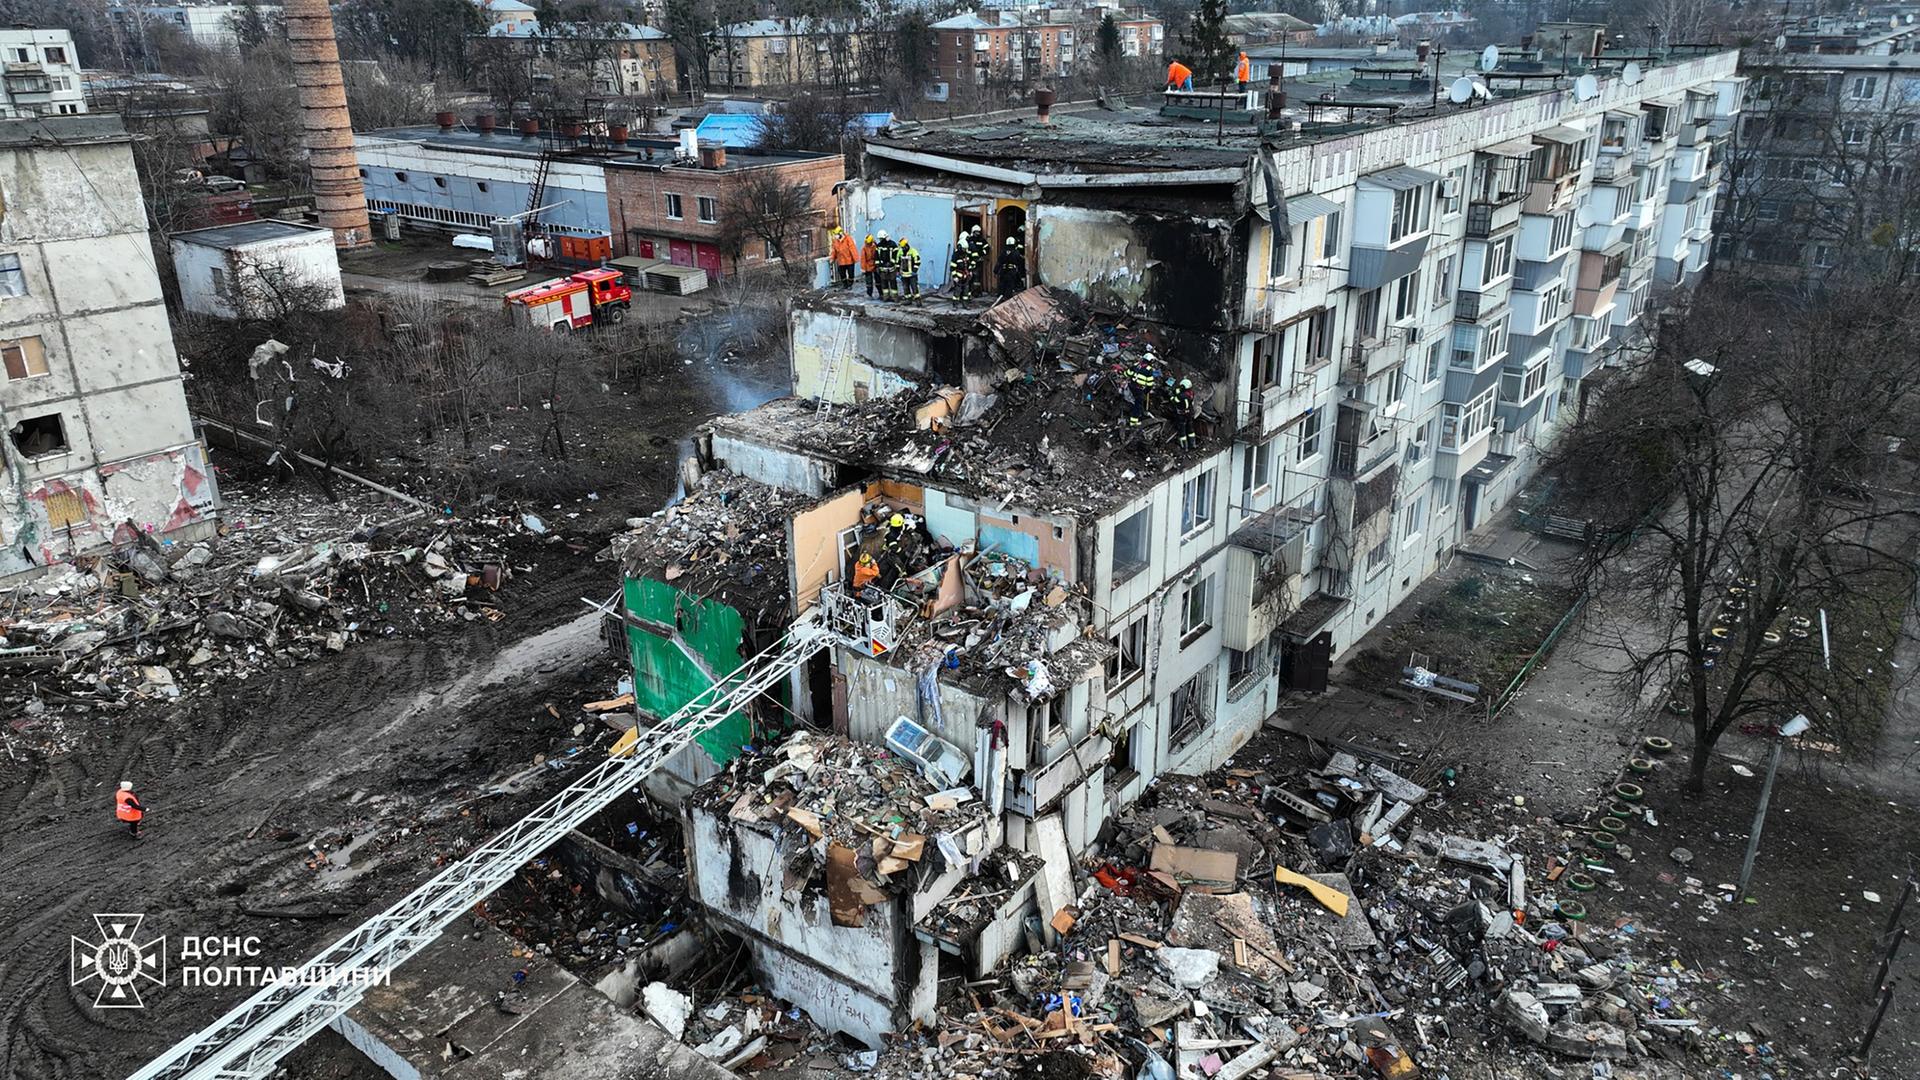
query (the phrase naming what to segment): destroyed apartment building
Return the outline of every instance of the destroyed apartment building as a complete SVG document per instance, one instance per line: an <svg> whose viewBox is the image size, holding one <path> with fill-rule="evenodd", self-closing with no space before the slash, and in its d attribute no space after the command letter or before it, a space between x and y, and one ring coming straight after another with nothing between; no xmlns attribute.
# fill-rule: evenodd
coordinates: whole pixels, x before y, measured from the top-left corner
<svg viewBox="0 0 1920 1080"><path fill-rule="evenodd" d="M1328 667L1511 497L1614 349L1632 340L1654 289L1687 285L1706 263L1717 154L1741 105L1734 53L1680 50L1632 63L1590 56L1564 78L1511 54L1452 104L1417 96L1289 105L1262 92L1170 92L1154 104L896 126L867 141L862 176L843 188L840 216L852 233L910 237L923 259L918 304L828 288L797 299L791 313L793 396L713 421L696 440L688 495L616 544L626 575L625 634L641 713L663 718L811 617L835 629L836 641L785 676L772 704L710 734L672 764L668 790L691 795L688 864L703 905L747 938L773 991L822 1004L814 1020L868 1040L927 1016L919 972L931 948L985 972L1072 902L1070 866L1160 775L1205 773L1231 757L1275 710L1283 689L1324 689ZM804 746L783 768L777 738L795 719L911 762L934 791ZM960 237L987 257L975 300L947 278ZM950 884L956 861L984 891L989 861L1005 879L989 903ZM860 823L837 840L814 835L821 799ZM835 890L860 894L870 926L836 925ZM808 860L760 835L793 826L810 836ZM836 877L837 845L856 848L858 883Z"/></svg>
<svg viewBox="0 0 1920 1080"><path fill-rule="evenodd" d="M7 491L0 503L0 579L26 574L141 537L180 542L211 536L219 507L215 480L189 416L135 175L130 136L117 116L94 114L0 121L0 398Z"/></svg>

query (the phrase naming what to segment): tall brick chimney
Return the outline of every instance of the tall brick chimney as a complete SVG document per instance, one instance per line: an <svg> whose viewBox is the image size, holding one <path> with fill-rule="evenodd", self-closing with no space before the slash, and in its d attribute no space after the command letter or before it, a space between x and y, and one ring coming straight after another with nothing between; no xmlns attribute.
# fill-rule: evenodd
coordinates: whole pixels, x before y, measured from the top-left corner
<svg viewBox="0 0 1920 1080"><path fill-rule="evenodd" d="M333 25L328 0L284 0L283 15L290 46L319 223L333 231L337 248L353 248L373 242L358 168Z"/></svg>

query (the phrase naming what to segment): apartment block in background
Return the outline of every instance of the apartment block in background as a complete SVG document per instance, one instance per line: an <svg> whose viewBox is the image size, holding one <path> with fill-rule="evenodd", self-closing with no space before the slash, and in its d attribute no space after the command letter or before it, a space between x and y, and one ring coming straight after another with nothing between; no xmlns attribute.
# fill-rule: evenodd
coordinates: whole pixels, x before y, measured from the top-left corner
<svg viewBox="0 0 1920 1080"><path fill-rule="evenodd" d="M1070 76L1078 65L1090 60L1097 46L1097 29L1106 14L1114 18L1123 57L1153 59L1161 55L1165 31L1159 19L1138 8L1113 8L1091 5L1084 7L987 8L958 14L934 23L936 76L957 83L980 83L992 77L1035 80Z"/></svg>
<svg viewBox="0 0 1920 1080"><path fill-rule="evenodd" d="M62 29L40 29L18 26L0 30L0 119L83 114L88 112L80 65L69 30Z"/></svg>
<svg viewBox="0 0 1920 1080"><path fill-rule="evenodd" d="M0 577L17 575L143 535L186 541L212 533L218 505L215 481L190 421L125 129L116 115L93 115L0 121L0 398L6 490L0 501Z"/></svg>

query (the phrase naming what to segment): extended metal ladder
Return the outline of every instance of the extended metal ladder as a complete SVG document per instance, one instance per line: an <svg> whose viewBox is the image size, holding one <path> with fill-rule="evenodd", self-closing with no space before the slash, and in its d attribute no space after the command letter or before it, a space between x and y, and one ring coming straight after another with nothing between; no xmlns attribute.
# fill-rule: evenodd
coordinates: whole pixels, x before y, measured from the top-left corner
<svg viewBox="0 0 1920 1080"><path fill-rule="evenodd" d="M364 992L424 948L534 858L639 784L645 777L839 639L812 611L790 626L778 642L696 696L673 715L638 737L629 756L609 757L517 823L481 845L378 916L364 923L297 969L298 978L268 986L189 1039L134 1073L129 1080L264 1080L282 1057L353 1008Z"/></svg>
<svg viewBox="0 0 1920 1080"><path fill-rule="evenodd" d="M841 314L836 322L830 346L823 360L819 385L818 396L821 403L820 414L830 417L833 403L828 396L837 389L838 380L854 350L857 333L853 314L849 312Z"/></svg>

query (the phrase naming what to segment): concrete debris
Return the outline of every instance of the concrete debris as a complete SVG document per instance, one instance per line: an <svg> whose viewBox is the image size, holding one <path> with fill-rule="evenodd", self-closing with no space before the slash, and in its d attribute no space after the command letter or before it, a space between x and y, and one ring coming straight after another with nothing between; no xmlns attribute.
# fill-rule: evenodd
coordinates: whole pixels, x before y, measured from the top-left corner
<svg viewBox="0 0 1920 1080"><path fill-rule="evenodd" d="M674 989L663 982L651 982L643 990L641 996L647 1016L676 1039L681 1039L685 1034L688 1020L692 1013L692 1001L687 995Z"/></svg>
<svg viewBox="0 0 1920 1080"><path fill-rule="evenodd" d="M71 746L79 734L68 726L85 718L125 713L145 702L186 698L273 669L295 666L369 638L426 635L448 624L505 618L498 593L515 565L530 562L530 546L561 539L529 536L516 514L477 519L427 518L415 513L380 526L334 506L311 509L290 498L284 508L268 501L229 508L219 536L191 545L164 544L131 527L121 529L115 549L103 555L78 558L62 570L12 587L0 599L0 710L24 718L12 724L13 746L50 754Z"/></svg>

